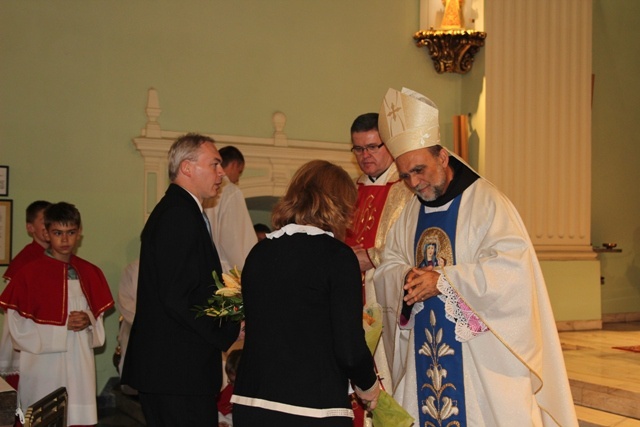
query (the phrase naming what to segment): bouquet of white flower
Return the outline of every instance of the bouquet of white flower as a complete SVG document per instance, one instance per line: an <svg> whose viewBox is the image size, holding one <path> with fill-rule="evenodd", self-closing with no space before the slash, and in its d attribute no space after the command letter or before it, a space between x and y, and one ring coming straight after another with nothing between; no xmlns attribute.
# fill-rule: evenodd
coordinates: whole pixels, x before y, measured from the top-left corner
<svg viewBox="0 0 640 427"><path fill-rule="evenodd" d="M202 306L195 306L196 318L203 316L208 316L218 318L222 321L224 319L234 321L242 321L244 318L244 310L243 299L241 291L241 271L235 267L228 273L222 273L222 282L216 272L212 273L216 289L213 295L207 300L207 304Z"/></svg>

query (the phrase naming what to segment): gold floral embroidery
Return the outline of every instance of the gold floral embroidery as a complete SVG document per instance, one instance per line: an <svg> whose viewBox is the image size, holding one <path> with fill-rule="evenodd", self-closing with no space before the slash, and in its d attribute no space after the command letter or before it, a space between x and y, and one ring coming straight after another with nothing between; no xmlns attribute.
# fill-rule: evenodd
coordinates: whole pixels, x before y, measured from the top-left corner
<svg viewBox="0 0 640 427"><path fill-rule="evenodd" d="M412 191L401 181L399 181L392 185L381 213L380 219L376 233L375 246L369 252L369 256L374 266L379 266L382 260L381 256L385 246L387 235L391 227L399 217L403 209L408 202L414 195ZM398 181L398 174L396 169L389 177L389 182Z"/></svg>
<svg viewBox="0 0 640 427"><path fill-rule="evenodd" d="M437 425L430 421L425 422L425 426L432 427L451 427L455 426L460 427L460 423L454 420L444 424L445 421L452 416L458 415L459 410L455 402L446 396L442 396L443 392L448 388L455 388L454 383L446 383L447 370L442 367L440 363L440 359L445 356L454 355L455 351L446 343L442 342L443 334L442 327L436 331L436 317L434 311L430 310L430 320L431 330L425 328L426 341L422 345L418 353L431 359L430 368L426 371L427 377L432 381L422 385L422 389L428 388L432 394L423 403L421 407L422 413L430 416L439 423Z"/></svg>
<svg viewBox="0 0 640 427"><path fill-rule="evenodd" d="M361 206L357 208L354 216L353 229L353 233L356 237L355 242L360 245L364 240L364 234L373 228L376 219L377 209L374 203L375 198L374 195L369 195L361 204Z"/></svg>

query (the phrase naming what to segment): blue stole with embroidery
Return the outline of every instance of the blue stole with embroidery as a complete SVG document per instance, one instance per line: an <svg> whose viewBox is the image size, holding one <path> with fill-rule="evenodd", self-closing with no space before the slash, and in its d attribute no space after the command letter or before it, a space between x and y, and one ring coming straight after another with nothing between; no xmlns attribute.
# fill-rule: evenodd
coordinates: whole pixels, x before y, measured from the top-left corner
<svg viewBox="0 0 640 427"><path fill-rule="evenodd" d="M466 417L461 343L455 339L455 323L446 318L444 300L437 296L424 301L424 309L415 316L414 343L418 402L420 421L418 425L435 427L466 426ZM434 265L444 267L455 264L455 246L456 228L461 195L457 195L452 201L446 211L426 212L423 206L419 215L415 238L416 266Z"/></svg>

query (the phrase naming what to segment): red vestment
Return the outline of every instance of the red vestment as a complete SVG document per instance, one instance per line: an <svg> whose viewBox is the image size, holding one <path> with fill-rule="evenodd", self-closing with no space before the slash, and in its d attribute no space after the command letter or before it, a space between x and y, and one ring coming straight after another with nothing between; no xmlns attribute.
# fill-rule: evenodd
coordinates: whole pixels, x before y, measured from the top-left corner
<svg viewBox="0 0 640 427"><path fill-rule="evenodd" d="M369 249L375 245L375 239L382 212L390 189L397 181L393 181L383 185L365 185L358 182L358 195L352 228L347 233L345 243L351 246L361 245L365 249Z"/></svg>
<svg viewBox="0 0 640 427"><path fill-rule="evenodd" d="M230 400L233 394L234 388L233 384L227 384L223 389L218 396L217 400L217 404L218 412L224 415L227 415L232 412L233 405Z"/></svg>
<svg viewBox="0 0 640 427"><path fill-rule="evenodd" d="M93 315L96 319L106 310L114 305L108 284L101 270L96 266L72 254L69 264L64 262L51 257L42 252L38 257L21 268L16 273L0 296L0 304L3 308L16 310L22 316L31 319L36 323L62 326L66 324L68 311L68 290L67 277L70 264L77 273L80 285Z"/></svg>
<svg viewBox="0 0 640 427"><path fill-rule="evenodd" d="M388 197L390 189L399 181L395 180L382 185L366 185L358 181L358 198L356 204L356 209L352 226L347 232L345 243L352 247L360 245L365 249L369 249L375 247L378 228L384 207ZM364 425L366 414L364 409L357 399L354 392L351 397L352 408L354 412L353 427L360 427ZM365 288L363 285L363 305L366 299L365 292ZM365 277L363 273L362 279L364 284Z"/></svg>
<svg viewBox="0 0 640 427"><path fill-rule="evenodd" d="M16 272L26 264L32 261L37 258L43 253L45 249L34 239L31 243L27 245L13 258L5 272L3 278L10 280L14 276Z"/></svg>

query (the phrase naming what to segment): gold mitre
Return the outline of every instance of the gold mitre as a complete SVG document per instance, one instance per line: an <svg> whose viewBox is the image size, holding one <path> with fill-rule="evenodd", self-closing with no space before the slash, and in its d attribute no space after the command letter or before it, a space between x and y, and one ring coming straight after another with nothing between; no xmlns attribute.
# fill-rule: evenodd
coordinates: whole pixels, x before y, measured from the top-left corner
<svg viewBox="0 0 640 427"><path fill-rule="evenodd" d="M423 95L409 89L403 88L401 92L394 89L389 89L384 98L379 115L378 127L381 139L386 145L393 157L397 159L401 155L407 152L440 144L438 117L438 109L432 101Z"/></svg>

